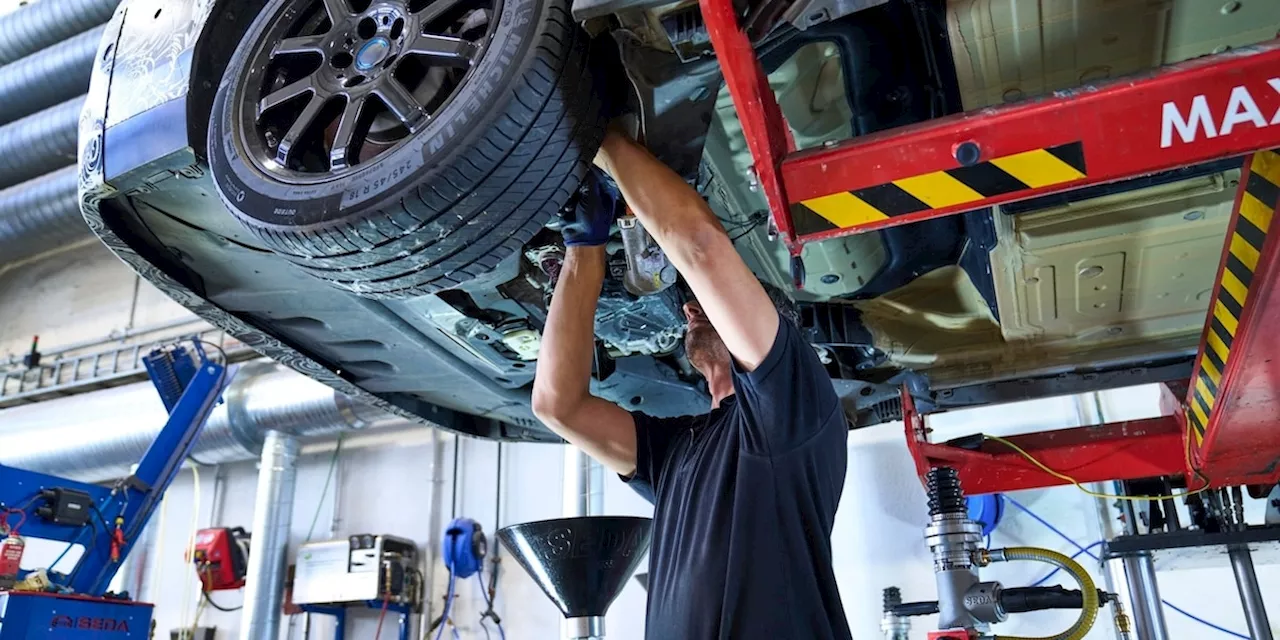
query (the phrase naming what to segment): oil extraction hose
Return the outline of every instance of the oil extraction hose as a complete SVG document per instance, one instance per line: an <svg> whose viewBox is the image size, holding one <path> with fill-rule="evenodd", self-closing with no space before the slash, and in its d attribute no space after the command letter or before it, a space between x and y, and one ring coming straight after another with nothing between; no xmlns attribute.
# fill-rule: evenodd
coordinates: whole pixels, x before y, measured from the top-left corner
<svg viewBox="0 0 1280 640"><path fill-rule="evenodd" d="M1091 629L1096 621L1098 615L1099 599L1095 584L1086 570L1078 563L1066 555L1054 551L1030 547L1011 547L990 554L991 561L1036 561L1053 565L1072 575L1078 583L1083 597L1081 614L1075 623L1065 631L1054 635L1042 637L992 636L993 640L1082 640Z"/></svg>

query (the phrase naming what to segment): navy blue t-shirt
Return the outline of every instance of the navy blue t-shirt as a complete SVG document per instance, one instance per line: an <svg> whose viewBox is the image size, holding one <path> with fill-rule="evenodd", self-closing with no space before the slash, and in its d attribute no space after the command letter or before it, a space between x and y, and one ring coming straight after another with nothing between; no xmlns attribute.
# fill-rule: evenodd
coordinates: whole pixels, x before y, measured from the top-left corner
<svg viewBox="0 0 1280 640"><path fill-rule="evenodd" d="M782 320L774 346L759 367L747 374L734 366L734 394L708 415L661 419L634 413L637 437L637 472L627 482L655 506L645 637L655 640L730 638L735 639L814 640L851 638L832 569L831 531L847 468L847 423L830 380L814 352L791 323Z"/></svg>

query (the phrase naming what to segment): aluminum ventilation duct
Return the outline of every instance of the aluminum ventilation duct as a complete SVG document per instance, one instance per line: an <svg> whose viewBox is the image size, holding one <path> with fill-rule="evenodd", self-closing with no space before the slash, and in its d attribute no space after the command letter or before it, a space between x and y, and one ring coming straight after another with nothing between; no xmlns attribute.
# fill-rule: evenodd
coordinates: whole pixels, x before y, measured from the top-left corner
<svg viewBox="0 0 1280 640"><path fill-rule="evenodd" d="M7 64L62 41L93 27L105 23L122 0L41 0L22 7L0 18L0 34L5 35L0 40L0 65Z"/></svg>
<svg viewBox="0 0 1280 640"><path fill-rule="evenodd" d="M0 187L8 187L68 165L74 164L77 156L78 121L85 99L82 95L0 127Z"/></svg>
<svg viewBox="0 0 1280 640"><path fill-rule="evenodd" d="M253 533L252 551L249 555L240 640L274 640L279 637L282 608L286 586L287 545L289 540L296 485L297 464L300 448L298 438L273 429L267 431L260 462L252 529Z"/></svg>
<svg viewBox="0 0 1280 640"><path fill-rule="evenodd" d="M62 169L0 191L0 268L7 264L86 238L92 237L79 209L77 167L69 166Z"/></svg>
<svg viewBox="0 0 1280 640"><path fill-rule="evenodd" d="M167 415L152 385L143 383L36 403L0 411L0 464L94 482L126 476L162 429ZM267 430L279 430L308 439L348 430L410 425L407 421L361 404L318 382L271 362L257 362L242 366L223 398L225 402L215 409L191 455L197 462L212 464L256 459Z"/></svg>
<svg viewBox="0 0 1280 640"><path fill-rule="evenodd" d="M104 27L98 27L0 68L0 124L7 123L45 108L86 93L93 67L92 62L103 33Z"/></svg>

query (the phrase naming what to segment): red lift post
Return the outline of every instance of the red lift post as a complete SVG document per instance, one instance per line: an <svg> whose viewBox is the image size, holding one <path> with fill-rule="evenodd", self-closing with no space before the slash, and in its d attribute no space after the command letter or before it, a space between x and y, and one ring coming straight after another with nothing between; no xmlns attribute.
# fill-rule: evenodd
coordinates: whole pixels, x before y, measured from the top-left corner
<svg viewBox="0 0 1280 640"><path fill-rule="evenodd" d="M799 259L804 243L855 234L1227 158L1248 156L1197 363L1186 403L1172 402L1164 418L1018 436L1009 439L1047 466L1080 482L1183 475L1197 489L1206 477L1216 486L1275 482L1280 479L1280 362L1272 365L1270 354L1280 353L1280 330L1259 330L1266 316L1280 317L1280 296L1272 285L1280 273L1280 246L1268 234L1280 191L1280 150L1280 42L1275 41L1161 68L1146 74L1066 91L1005 106L982 109L798 152L765 74L729 0L700 0L702 13L754 161L753 168L777 228L803 276ZM959 469L964 487L974 494L1058 485L1067 481L1040 469L1002 443L987 440L969 448L930 443L923 422L905 391L903 396L908 445L920 471L944 463Z"/></svg>

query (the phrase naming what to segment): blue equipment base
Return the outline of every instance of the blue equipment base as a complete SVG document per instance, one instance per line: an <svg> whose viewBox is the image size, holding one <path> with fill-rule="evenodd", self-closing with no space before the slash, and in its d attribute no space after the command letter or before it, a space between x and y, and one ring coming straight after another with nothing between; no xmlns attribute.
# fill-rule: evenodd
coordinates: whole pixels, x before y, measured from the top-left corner
<svg viewBox="0 0 1280 640"><path fill-rule="evenodd" d="M345 630L346 622L347 605L321 605L312 604L298 606L302 611L309 614L330 615L337 619L334 640L345 640L346 636ZM408 605L396 603L387 604L387 611L399 614L397 636L398 640L409 640L410 624L410 617L413 613L412 608ZM383 606L382 601L366 601L362 604L357 604L349 606L362 606L369 609L380 610ZM0 640L8 640L8 639L0 635Z"/></svg>
<svg viewBox="0 0 1280 640"><path fill-rule="evenodd" d="M83 640L87 639L146 640L151 637L151 624L154 606L150 604L82 596L27 592L0 592L0 640Z"/></svg>

